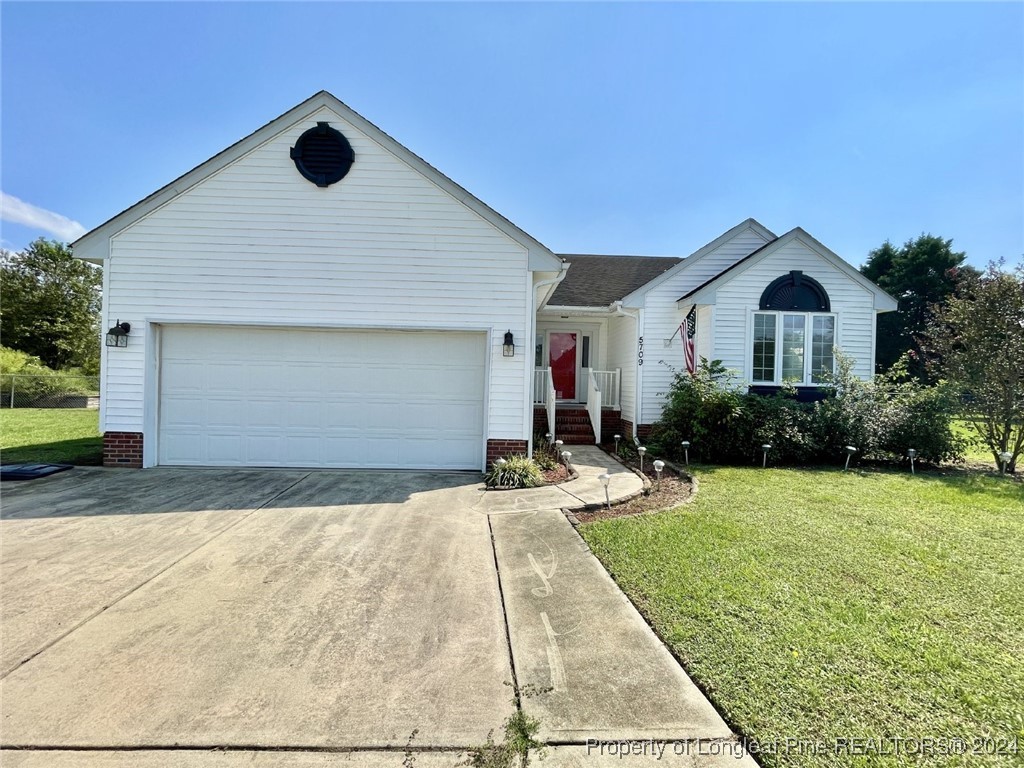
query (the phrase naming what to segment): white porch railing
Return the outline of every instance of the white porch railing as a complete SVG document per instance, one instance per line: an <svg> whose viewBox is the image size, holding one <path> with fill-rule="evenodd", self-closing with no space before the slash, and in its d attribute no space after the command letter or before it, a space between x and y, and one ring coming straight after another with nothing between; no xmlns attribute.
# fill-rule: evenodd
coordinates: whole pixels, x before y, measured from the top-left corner
<svg viewBox="0 0 1024 768"><path fill-rule="evenodd" d="M595 374L599 373L592 370L588 369L587 384L587 402L586 407L595 437L595 444L601 444L602 392L599 383L599 377Z"/></svg>
<svg viewBox="0 0 1024 768"><path fill-rule="evenodd" d="M584 368L581 372L580 390L589 393L589 380L593 378L602 394L602 402L604 408L620 409L620 393L621 369L605 371ZM535 405L546 405L548 401L547 394L553 387L550 368L535 368L533 382L533 401Z"/></svg>
<svg viewBox="0 0 1024 768"><path fill-rule="evenodd" d="M545 381L546 391L546 400L545 404L548 426L548 431L550 434L550 439L553 444L556 438L556 391L554 387L552 373L550 367L546 369L546 377Z"/></svg>
<svg viewBox="0 0 1024 768"><path fill-rule="evenodd" d="M590 370L588 380L593 379L602 395L602 402L604 407L609 407L615 409L620 409L620 391L621 369L617 369L610 371Z"/></svg>

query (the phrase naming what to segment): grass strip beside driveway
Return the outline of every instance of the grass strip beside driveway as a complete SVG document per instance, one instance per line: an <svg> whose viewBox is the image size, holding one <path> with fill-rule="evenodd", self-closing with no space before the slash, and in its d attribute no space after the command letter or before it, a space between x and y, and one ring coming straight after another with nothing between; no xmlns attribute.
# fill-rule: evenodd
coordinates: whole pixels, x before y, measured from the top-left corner
<svg viewBox="0 0 1024 768"><path fill-rule="evenodd" d="M97 409L0 409L0 459L4 464L23 463L63 463L81 465L99 465L102 461L102 437L98 429L99 413Z"/></svg>
<svg viewBox="0 0 1024 768"><path fill-rule="evenodd" d="M834 470L762 469L698 467L700 491L695 503L666 514L595 522L580 527L586 541L733 725L749 738L764 742L789 738L819 740L827 744L844 737L903 738L951 737L1016 739L1024 752L1024 489L1018 482L973 474L842 473ZM766 766L919 765L919 755L802 754L759 755ZM1024 765L1024 753L929 759L928 765Z"/></svg>

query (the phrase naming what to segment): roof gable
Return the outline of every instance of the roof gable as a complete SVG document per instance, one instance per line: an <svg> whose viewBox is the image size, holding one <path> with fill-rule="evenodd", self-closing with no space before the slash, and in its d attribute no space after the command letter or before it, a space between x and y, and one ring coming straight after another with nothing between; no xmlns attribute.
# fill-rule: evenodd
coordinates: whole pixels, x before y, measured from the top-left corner
<svg viewBox="0 0 1024 768"><path fill-rule="evenodd" d="M796 228L753 252L679 298L676 302L682 307L697 304L714 303L714 294L717 289L773 253L796 240L874 295L874 307L876 311L891 311L897 308L897 300L876 285L848 263L800 227Z"/></svg>
<svg viewBox="0 0 1024 768"><path fill-rule="evenodd" d="M636 289L622 299L624 304L631 306L641 306L644 297L650 290L684 272L707 256L741 235L749 231L768 242L775 240L777 236L753 218L748 218L725 232L680 261L676 266Z"/></svg>
<svg viewBox="0 0 1024 768"><path fill-rule="evenodd" d="M542 244L364 118L328 92L321 91L247 136L84 235L71 245L77 256L97 262L107 257L111 237L198 184L309 116L326 107L333 111L401 161L477 215L526 249L529 255L529 269L536 271L558 271L561 267L561 260Z"/></svg>

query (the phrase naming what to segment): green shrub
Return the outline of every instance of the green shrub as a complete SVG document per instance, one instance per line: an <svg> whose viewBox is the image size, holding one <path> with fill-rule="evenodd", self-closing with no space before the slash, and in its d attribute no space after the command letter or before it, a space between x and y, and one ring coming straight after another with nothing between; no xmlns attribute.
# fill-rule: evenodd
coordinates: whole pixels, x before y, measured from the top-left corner
<svg viewBox="0 0 1024 768"><path fill-rule="evenodd" d="M555 469L560 463L560 458L554 445L550 443L542 436L535 436L534 440L533 459L536 464L541 470L548 471Z"/></svg>
<svg viewBox="0 0 1024 768"><path fill-rule="evenodd" d="M14 406L25 407L47 396L69 392L69 384L76 384L76 380L63 377L60 373L48 367L38 358L23 352L0 346L0 407L11 407L12 383L15 396ZM82 387L71 387L76 391Z"/></svg>
<svg viewBox="0 0 1024 768"><path fill-rule="evenodd" d="M485 476L487 485L508 488L526 488L538 486L543 483L543 477L537 464L531 459L522 455L510 455L505 457L505 463L494 463Z"/></svg>
<svg viewBox="0 0 1024 768"><path fill-rule="evenodd" d="M825 383L831 394L815 404L797 402L791 388L770 397L743 392L734 376L717 361L703 361L694 375L676 372L661 421L655 425L649 442L659 453L672 457L681 457L680 441L691 441L691 457L708 463L737 463L760 459L762 443L772 444L771 462L784 464L837 463L845 459L848 444L858 448L857 458L898 459L906 455L907 448L915 448L921 458L930 461L961 461L965 445L952 429L956 406L955 396L944 383L928 387L906 375L905 365L897 365L889 373L865 382L852 373L852 362L836 349L836 372Z"/></svg>

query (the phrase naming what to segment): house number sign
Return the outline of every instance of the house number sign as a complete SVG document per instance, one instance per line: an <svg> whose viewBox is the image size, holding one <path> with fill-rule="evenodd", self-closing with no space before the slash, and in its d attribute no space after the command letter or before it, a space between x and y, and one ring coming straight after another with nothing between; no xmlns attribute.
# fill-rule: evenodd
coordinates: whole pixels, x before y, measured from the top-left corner
<svg viewBox="0 0 1024 768"><path fill-rule="evenodd" d="M643 366L644 346L644 339L641 335L638 340L638 366Z"/></svg>

